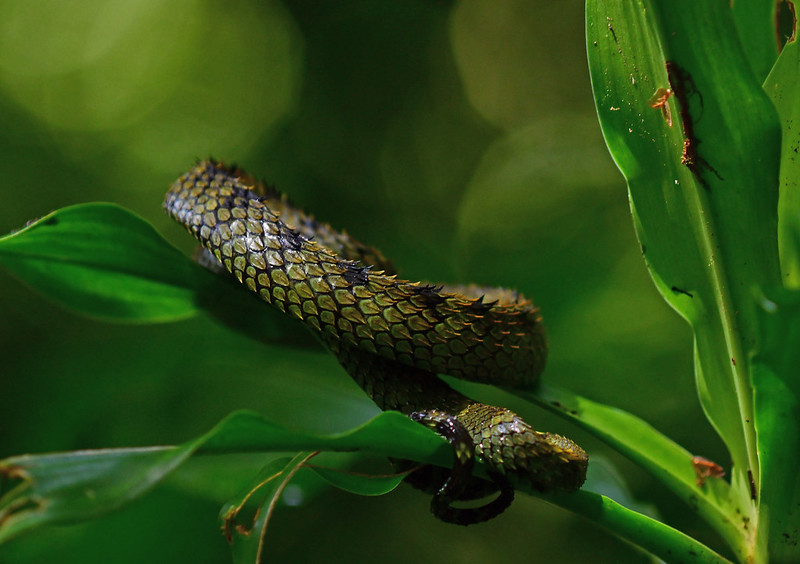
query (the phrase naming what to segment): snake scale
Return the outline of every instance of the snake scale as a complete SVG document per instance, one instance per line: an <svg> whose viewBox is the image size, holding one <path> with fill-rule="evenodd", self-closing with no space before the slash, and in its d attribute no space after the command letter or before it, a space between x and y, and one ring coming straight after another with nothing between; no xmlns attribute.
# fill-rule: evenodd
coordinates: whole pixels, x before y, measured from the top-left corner
<svg viewBox="0 0 800 564"><path fill-rule="evenodd" d="M588 463L587 454L571 440L555 434L537 432L514 412L474 401L451 388L436 375L443 374L478 382L521 388L534 386L546 362L547 342L538 309L515 291L467 286L433 286L401 279L379 251L363 244L294 208L286 199L238 169L212 161L201 162L174 183L165 197L164 209L195 236L217 264L269 304L302 321L331 350L341 364L382 410L398 410L439 433L453 445L455 461L448 473L428 467L409 480L432 493L431 511L442 520L463 525L484 521L502 512L513 500L515 482L540 491L575 491L583 484ZM500 494L482 507L453 507L452 502L482 497L493 491ZM491 483L471 477L476 457L485 463Z"/></svg>

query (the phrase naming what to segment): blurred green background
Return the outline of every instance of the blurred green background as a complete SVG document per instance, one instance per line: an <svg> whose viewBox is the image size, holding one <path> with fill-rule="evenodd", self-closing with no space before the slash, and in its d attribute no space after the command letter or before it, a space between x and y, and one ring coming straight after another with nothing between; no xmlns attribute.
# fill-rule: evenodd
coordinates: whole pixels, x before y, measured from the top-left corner
<svg viewBox="0 0 800 564"><path fill-rule="evenodd" d="M582 3L540 0L267 1L54 1L0 0L0 234L64 205L97 200L117 202L144 216L178 247L190 252L193 242L159 207L166 187L198 158L214 156L270 181L305 209L383 250L409 279L515 286L542 306L552 345L546 380L640 415L693 452L727 465L727 455L702 415L693 387L690 332L660 299L650 281L634 235L624 183L606 151L595 116L586 66ZM199 435L232 410L249 408L295 427L323 431L347 430L378 411L324 350L284 350L245 339L205 318L157 326L117 326L97 322L63 311L0 270L0 457L30 452L177 443ZM647 561L630 547L559 509L523 495L500 519L467 529L441 524L428 515L428 498L403 485L389 496L365 499L329 489L278 512L269 532L268 561L417 562L555 561L560 562ZM199 492L187 471L123 511L93 523L45 530L0 548L0 562L226 562L231 557L216 518L226 492ZM536 427L569 435L583 444L595 460L607 459L618 469L636 499L651 504L660 516L717 547L715 538L649 476L564 421L520 404L499 391L472 385L462 387L482 399L517 409Z"/></svg>

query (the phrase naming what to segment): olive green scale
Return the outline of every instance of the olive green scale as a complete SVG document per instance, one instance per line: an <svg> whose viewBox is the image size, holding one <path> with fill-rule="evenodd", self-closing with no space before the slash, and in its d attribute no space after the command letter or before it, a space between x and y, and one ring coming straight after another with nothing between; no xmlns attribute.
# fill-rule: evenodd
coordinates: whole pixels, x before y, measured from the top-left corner
<svg viewBox="0 0 800 564"><path fill-rule="evenodd" d="M546 337L538 310L517 293L503 289L433 286L399 279L381 253L311 218L242 172L208 160L197 165L174 183L165 197L165 210L185 226L226 270L265 301L299 319L322 339L352 376L382 409L395 409L407 414L425 410L443 410L453 415L469 430L477 455L498 472L526 482L536 489L576 490L583 482L588 459L584 451L567 438L535 431L519 417L506 409L479 404L451 389L435 375L440 373L474 381L520 388L534 385L544 367L547 353Z"/></svg>

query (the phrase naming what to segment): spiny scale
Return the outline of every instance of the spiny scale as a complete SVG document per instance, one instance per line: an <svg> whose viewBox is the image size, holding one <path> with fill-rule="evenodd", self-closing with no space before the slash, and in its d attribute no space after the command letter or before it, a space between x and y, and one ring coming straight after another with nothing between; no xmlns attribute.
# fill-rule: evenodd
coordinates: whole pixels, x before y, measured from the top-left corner
<svg viewBox="0 0 800 564"><path fill-rule="evenodd" d="M480 382L525 388L535 383L546 362L546 339L538 310L518 294L504 290L473 287L433 287L403 280L376 268L392 269L381 253L309 217L238 170L210 161L200 163L175 182L165 197L165 210L184 225L229 272L265 301L299 319L322 338L348 371L382 408L404 411L445 410L457 417L470 433L479 456L500 472L527 481L539 489L577 489L583 483L587 461L584 451L566 438L537 432L510 411L477 403L451 389L435 376L437 372Z"/></svg>

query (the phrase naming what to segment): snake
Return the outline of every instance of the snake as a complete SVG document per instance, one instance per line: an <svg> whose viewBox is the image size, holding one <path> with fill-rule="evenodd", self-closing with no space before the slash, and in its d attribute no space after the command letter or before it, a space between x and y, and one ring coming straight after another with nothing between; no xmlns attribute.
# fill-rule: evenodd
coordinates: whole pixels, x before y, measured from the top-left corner
<svg viewBox="0 0 800 564"><path fill-rule="evenodd" d="M238 168L210 159L199 162L171 185L164 199L164 210L199 241L206 263L234 278L268 304L301 321L331 351L345 370L381 409L398 411L438 433L450 443L454 455L452 469L425 467L409 474L407 481L432 494L431 511L441 521L462 525L484 522L502 513L514 499L515 487L522 485L539 492L574 492L584 484L589 455L572 440L557 434L537 431L518 415L505 408L480 403L453 389L439 375L510 388L529 389L536 385L547 360L548 344L539 308L515 290L467 285L435 285L403 279L379 250L364 244L295 207L284 195ZM497 493L492 500L479 507L457 507L456 502L478 499ZM484 464L489 481L472 475L476 459Z"/></svg>

